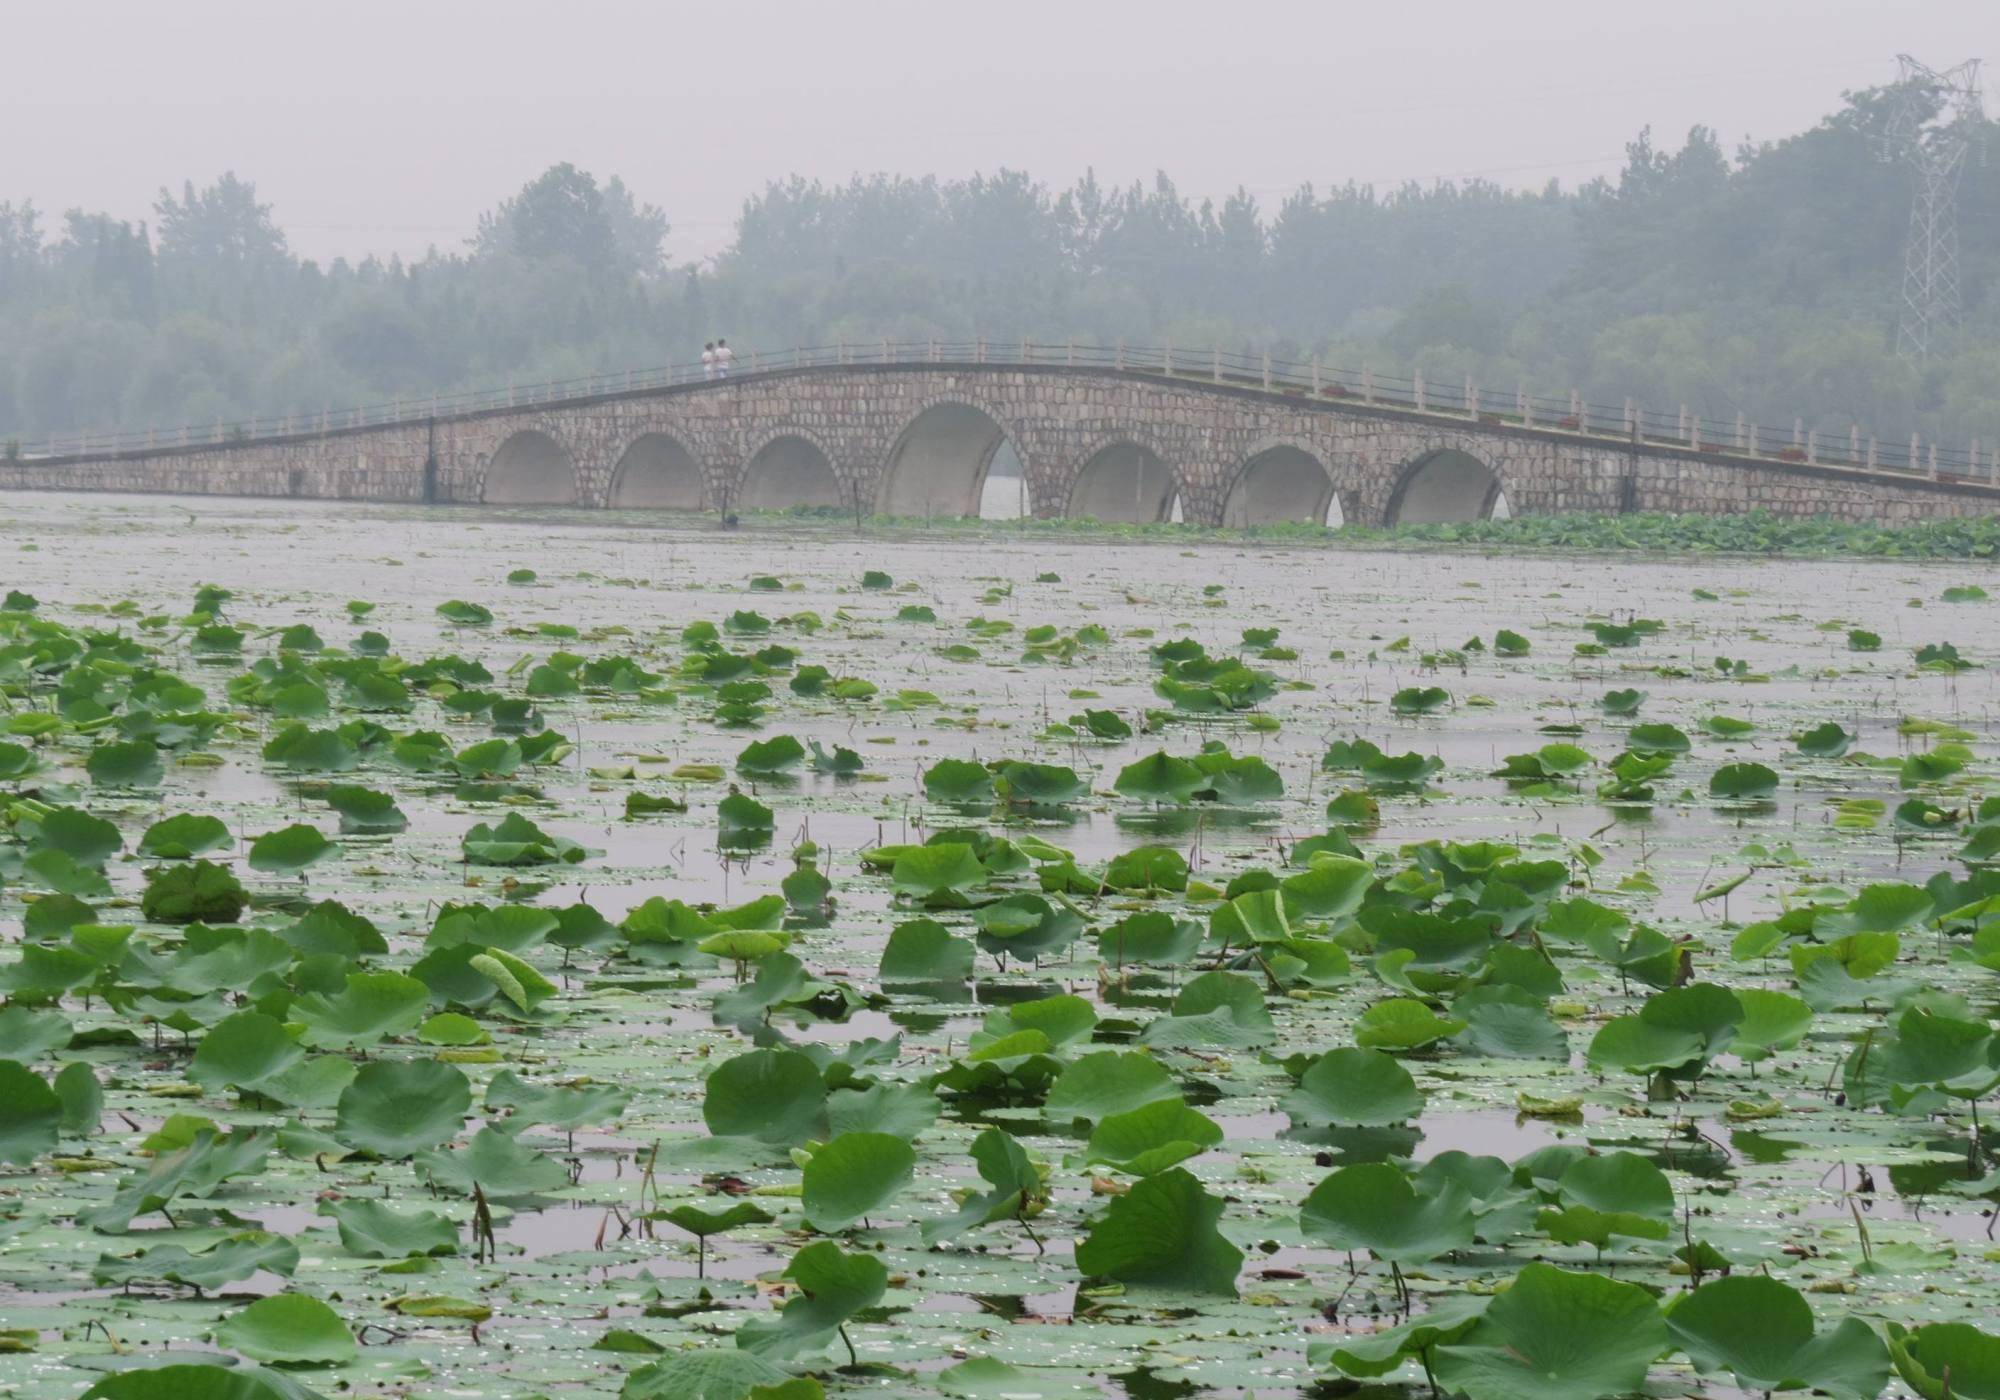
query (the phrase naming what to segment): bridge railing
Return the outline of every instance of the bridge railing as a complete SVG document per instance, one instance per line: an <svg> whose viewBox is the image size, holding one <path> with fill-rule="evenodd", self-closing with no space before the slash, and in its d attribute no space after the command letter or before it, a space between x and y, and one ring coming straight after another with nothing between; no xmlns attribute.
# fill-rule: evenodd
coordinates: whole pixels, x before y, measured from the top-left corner
<svg viewBox="0 0 2000 1400"><path fill-rule="evenodd" d="M1282 396L1473 420L1485 426L1566 433L1647 448L1671 447L1711 454L2000 484L2000 444L1955 446L1922 439L1880 441L1857 426L1838 434L1823 434L1797 419L1788 427L1712 419L1683 408L1670 412L1628 401L1615 406L1516 390L1497 392L1468 380L1437 381L1351 369L1237 349L979 339L970 341L848 342L788 349L773 354L737 350L728 377L855 365L980 365L1107 370L1177 381L1197 381ZM398 399L389 402L175 428L82 433L5 446L9 457L20 460L98 456L164 449L303 439L345 430L407 424L492 410L557 407L565 403L696 385L718 376L712 367L693 360L653 368Z"/></svg>

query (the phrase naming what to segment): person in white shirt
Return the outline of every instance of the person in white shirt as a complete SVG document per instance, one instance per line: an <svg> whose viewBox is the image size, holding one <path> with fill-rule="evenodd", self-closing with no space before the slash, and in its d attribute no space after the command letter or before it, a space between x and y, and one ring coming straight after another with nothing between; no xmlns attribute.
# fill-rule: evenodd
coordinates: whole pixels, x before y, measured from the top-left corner
<svg viewBox="0 0 2000 1400"><path fill-rule="evenodd" d="M719 339L716 341L715 356L716 378L726 377L733 362L733 353L727 345L726 340Z"/></svg>
<svg viewBox="0 0 2000 1400"><path fill-rule="evenodd" d="M705 343L701 358L704 379L713 381L717 376L717 363L716 348L713 342Z"/></svg>

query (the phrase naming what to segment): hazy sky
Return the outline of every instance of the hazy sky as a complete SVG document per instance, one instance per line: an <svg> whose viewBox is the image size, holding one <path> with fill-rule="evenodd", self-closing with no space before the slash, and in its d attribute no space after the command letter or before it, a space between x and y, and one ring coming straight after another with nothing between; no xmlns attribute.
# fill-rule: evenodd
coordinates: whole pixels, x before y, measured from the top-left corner
<svg viewBox="0 0 2000 1400"><path fill-rule="evenodd" d="M30 197L51 214L76 204L146 219L159 185L233 171L255 182L300 251L318 257L461 246L481 211L556 160L616 175L670 214L676 258L706 257L724 243L745 194L790 171L837 181L856 172L962 175L1009 165L1064 185L1090 167L1115 183L1166 169L1188 193L1222 195L1243 184L1269 208L1297 185L1482 175L1509 184L1570 183L1617 168L1625 142L1644 124L1674 142L1696 121L1716 126L1726 143L1782 136L1814 122L1847 90L1892 79L1899 50L1942 68L1986 52L2000 32L1995 0L1536 0L1512 6L1474 0L1355 4L1345 0L715 0L359 0L307 5L295 0L0 0L9 57L0 108L0 198Z"/></svg>

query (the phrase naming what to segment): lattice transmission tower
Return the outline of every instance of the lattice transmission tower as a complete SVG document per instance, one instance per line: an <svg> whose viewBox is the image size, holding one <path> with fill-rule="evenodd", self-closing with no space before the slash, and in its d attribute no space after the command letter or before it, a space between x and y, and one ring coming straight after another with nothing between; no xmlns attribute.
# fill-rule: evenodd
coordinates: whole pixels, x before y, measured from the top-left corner
<svg viewBox="0 0 2000 1400"><path fill-rule="evenodd" d="M1975 142L1983 142L1984 118L1979 82L1980 59L1971 59L1945 71L1933 70L1907 54L1899 56L1898 95L1885 136L1885 154L1909 166L1917 176L1906 246L1906 266L1897 340L1897 352L1917 365L1929 358L1934 341L1958 327L1961 311L1958 262L1957 197L1962 174Z"/></svg>

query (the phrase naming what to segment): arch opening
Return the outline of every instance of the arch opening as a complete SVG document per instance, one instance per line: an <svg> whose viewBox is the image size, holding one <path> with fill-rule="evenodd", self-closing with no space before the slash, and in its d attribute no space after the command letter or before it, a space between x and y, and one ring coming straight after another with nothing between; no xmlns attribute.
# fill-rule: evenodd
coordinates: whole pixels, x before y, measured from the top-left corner
<svg viewBox="0 0 2000 1400"><path fill-rule="evenodd" d="M737 503L743 509L782 510L800 506L840 506L845 504L839 481L825 453L812 442L794 434L777 437L758 450L747 463Z"/></svg>
<svg viewBox="0 0 2000 1400"><path fill-rule="evenodd" d="M1074 517L1089 518L1109 523L1148 523L1168 520L1180 504L1177 480L1168 465L1153 450L1129 441L1111 444L1098 451L1086 462L1072 490L1068 514Z"/></svg>
<svg viewBox="0 0 2000 1400"><path fill-rule="evenodd" d="M1250 458L1232 486L1224 506L1223 525L1235 528L1289 522L1338 523L1338 504L1332 478L1318 458L1301 448L1286 445L1273 447Z"/></svg>
<svg viewBox="0 0 2000 1400"><path fill-rule="evenodd" d="M993 454L982 485L979 512L980 518L992 520L1012 520L1026 518L1034 513L1028 484L1025 465L1010 441L1003 439Z"/></svg>
<svg viewBox="0 0 2000 1400"><path fill-rule="evenodd" d="M1490 518L1506 518L1510 511L1498 476L1474 456L1456 449L1444 449L1420 458L1407 470L1387 509L1386 524L1460 523Z"/></svg>
<svg viewBox="0 0 2000 1400"><path fill-rule="evenodd" d="M481 499L486 503L512 505L571 505L577 501L577 475L570 455L551 435L535 430L522 430L507 438L488 461Z"/></svg>
<svg viewBox="0 0 2000 1400"><path fill-rule="evenodd" d="M1008 445L1004 430L989 414L965 404L944 402L924 410L902 432L886 460L877 507L884 514L903 516L976 516L982 514L986 482L1000 451Z"/></svg>
<svg viewBox="0 0 2000 1400"><path fill-rule="evenodd" d="M707 495L704 478L691 452L678 440L667 433L648 432L635 439L621 457L613 475L608 504L613 508L644 508L696 511L706 509Z"/></svg>

